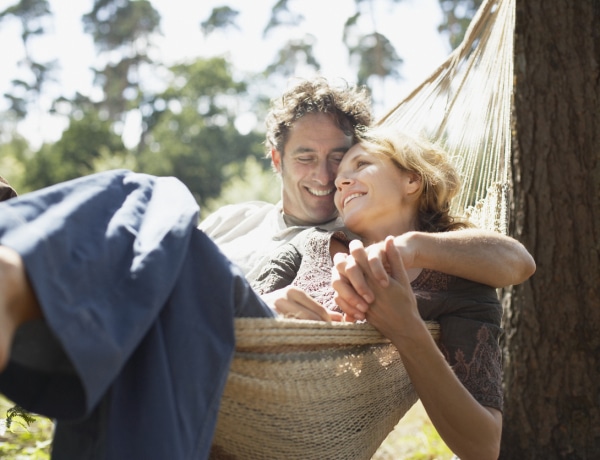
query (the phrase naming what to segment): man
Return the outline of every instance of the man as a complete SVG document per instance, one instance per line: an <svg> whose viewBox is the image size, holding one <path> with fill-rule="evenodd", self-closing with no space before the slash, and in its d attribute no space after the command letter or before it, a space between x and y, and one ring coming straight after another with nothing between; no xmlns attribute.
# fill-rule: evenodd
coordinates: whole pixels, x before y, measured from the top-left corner
<svg viewBox="0 0 600 460"><path fill-rule="evenodd" d="M287 90L279 99L274 100L266 121L267 130L266 137L267 153L282 181L282 200L275 205L256 201L223 207L202 222L199 227L212 238L227 256L241 267L250 283L255 279L273 251L309 226L317 226L329 229L340 224L336 221L337 213L333 202L334 182L337 166L343 155L355 142L355 131L371 124L370 102L365 91L347 86L335 87L322 78L313 80L303 80Z"/></svg>
<svg viewBox="0 0 600 460"><path fill-rule="evenodd" d="M281 177L281 201L275 205L256 201L224 207L205 219L199 227L214 240L227 257L241 268L250 282L254 281L274 251L306 228L313 226L329 229L340 225L333 200L335 190L334 181L339 163L343 155L356 141L356 132L371 124L370 105L366 91L345 85L337 87L321 77L311 80L301 80L284 92L281 98L275 99L266 120L266 144L274 169ZM535 269L535 263L525 248L515 240L493 232L477 230L464 230L439 234L414 232L396 237L396 244L403 255L405 266L434 269L497 287L517 284L528 278ZM382 245L364 249L362 258L369 258L380 268L383 255ZM358 291L366 289L360 277L351 276ZM348 301L352 300L352 290L348 290ZM375 272L384 275L375 266Z"/></svg>

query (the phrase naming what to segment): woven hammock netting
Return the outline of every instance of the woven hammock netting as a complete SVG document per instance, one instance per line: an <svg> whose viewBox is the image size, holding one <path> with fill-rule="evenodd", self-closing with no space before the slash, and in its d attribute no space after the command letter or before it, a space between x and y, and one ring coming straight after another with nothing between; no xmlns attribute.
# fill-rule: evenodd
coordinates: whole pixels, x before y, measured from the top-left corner
<svg viewBox="0 0 600 460"><path fill-rule="evenodd" d="M396 349L369 324L333 323L287 319L263 319L237 318L236 323L236 350L223 395L210 459L268 460L370 459L404 414L418 399ZM463 178L463 192L453 203L453 212L466 215L480 227L507 234L509 186L510 182L510 117L513 77L513 44L515 0L485 0L473 20L462 43L434 73L378 122L428 138L444 147L451 155ZM436 323L427 323L434 339L440 334Z"/></svg>

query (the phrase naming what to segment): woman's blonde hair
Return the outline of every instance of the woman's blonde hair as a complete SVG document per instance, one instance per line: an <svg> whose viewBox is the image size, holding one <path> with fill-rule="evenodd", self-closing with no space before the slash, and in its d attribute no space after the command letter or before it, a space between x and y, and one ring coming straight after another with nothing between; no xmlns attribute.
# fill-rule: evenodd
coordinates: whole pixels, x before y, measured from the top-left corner
<svg viewBox="0 0 600 460"><path fill-rule="evenodd" d="M452 199L458 194L461 184L460 176L444 150L429 141L403 133L392 127L371 127L361 134L359 140L362 148L370 154L387 156L401 170L415 174L420 177L418 230L428 232L440 232L460 229L473 226L467 221L450 214Z"/></svg>

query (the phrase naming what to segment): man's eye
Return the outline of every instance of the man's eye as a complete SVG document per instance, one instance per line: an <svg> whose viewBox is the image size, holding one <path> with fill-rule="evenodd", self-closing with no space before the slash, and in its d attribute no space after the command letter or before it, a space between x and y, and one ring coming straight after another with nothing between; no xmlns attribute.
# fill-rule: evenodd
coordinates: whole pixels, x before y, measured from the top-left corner
<svg viewBox="0 0 600 460"><path fill-rule="evenodd" d="M302 163L308 163L312 161L312 158L310 157L298 157L297 160L298 161Z"/></svg>

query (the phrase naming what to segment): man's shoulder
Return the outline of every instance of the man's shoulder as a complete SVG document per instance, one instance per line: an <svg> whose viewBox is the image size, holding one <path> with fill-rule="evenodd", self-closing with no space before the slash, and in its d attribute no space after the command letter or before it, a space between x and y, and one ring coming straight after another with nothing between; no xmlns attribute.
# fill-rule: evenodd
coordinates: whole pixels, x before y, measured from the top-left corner
<svg viewBox="0 0 600 460"><path fill-rule="evenodd" d="M230 229L230 227L236 227L246 221L260 221L264 219L272 213L276 215L280 213L280 206L276 204L260 201L251 201L242 203L227 205L220 208L208 216L199 224L199 228L209 234L217 233L221 233Z"/></svg>
<svg viewBox="0 0 600 460"><path fill-rule="evenodd" d="M246 202L233 204L223 206L210 214L203 220L203 222L211 220L226 218L233 216L252 215L258 213L268 213L278 208L276 204L260 201L250 201Z"/></svg>

